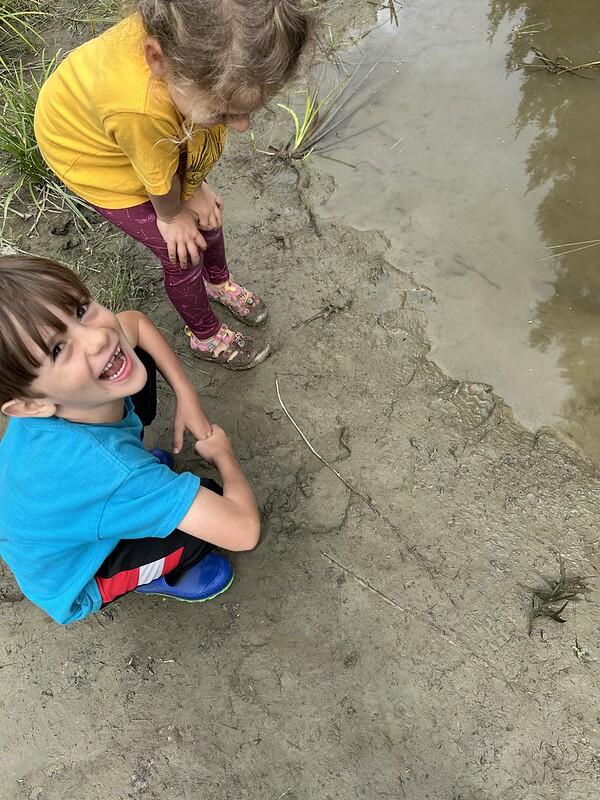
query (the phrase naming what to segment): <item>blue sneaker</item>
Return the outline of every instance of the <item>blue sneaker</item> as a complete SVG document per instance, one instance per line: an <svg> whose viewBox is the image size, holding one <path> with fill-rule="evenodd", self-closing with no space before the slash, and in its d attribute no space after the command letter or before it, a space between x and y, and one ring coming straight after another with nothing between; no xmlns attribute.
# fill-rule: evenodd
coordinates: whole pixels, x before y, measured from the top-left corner
<svg viewBox="0 0 600 800"><path fill-rule="evenodd" d="M231 585L234 579L234 570L228 559L212 551L200 561L185 572L175 585L168 584L164 575L146 584L138 586L134 591L141 593L165 596L188 602L202 602L213 598L225 592Z"/></svg>
<svg viewBox="0 0 600 800"><path fill-rule="evenodd" d="M148 452L155 456L161 463L167 466L172 470L174 466L174 459L172 455L167 451L163 449L159 448L148 449Z"/></svg>

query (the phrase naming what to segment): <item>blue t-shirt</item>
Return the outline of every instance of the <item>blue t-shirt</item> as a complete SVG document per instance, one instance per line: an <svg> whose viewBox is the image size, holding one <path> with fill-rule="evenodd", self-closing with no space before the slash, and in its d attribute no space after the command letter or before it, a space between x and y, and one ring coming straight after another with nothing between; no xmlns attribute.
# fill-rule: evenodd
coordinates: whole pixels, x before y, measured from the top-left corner
<svg viewBox="0 0 600 800"><path fill-rule="evenodd" d="M24 594L60 623L73 622L100 608L101 596L94 577L106 557L121 540L148 537L164 538L176 528L190 508L200 486L200 479L191 473L176 474L144 449L140 437L142 426L129 397L125 402L125 416L119 423L83 424L56 418L12 418L0 443L0 554L12 571Z"/></svg>

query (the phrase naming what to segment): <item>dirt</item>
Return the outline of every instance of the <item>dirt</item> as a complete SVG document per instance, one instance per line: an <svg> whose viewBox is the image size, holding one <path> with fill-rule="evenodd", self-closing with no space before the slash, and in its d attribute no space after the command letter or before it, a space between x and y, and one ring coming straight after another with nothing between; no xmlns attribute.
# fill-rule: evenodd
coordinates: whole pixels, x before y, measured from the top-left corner
<svg viewBox="0 0 600 800"><path fill-rule="evenodd" d="M264 537L255 552L233 556L238 578L225 597L201 607L133 595L77 625L62 629L24 600L6 571L0 581L0 672L3 679L0 800L170 800L344 800L388 798L415 800L571 800L595 796L600 778L597 692L599 640L594 593L599 544L600 495L597 470L550 430L527 431L486 384L456 382L429 360L425 326L435 304L432 292L387 258L388 242L378 231L362 232L318 214L335 187L312 159L297 165L255 154L244 140L231 147L212 179L226 200L228 255L235 274L267 298L271 314L265 331L276 352L254 372L235 374L188 362L210 416L228 430L261 504ZM558 553L563 554L568 574L590 576L590 592L563 610L564 623L539 617L529 635L532 589L559 575ZM28 245L30 250L79 258L84 251L78 233L52 234L48 225ZM310 451L280 407L275 380L287 408L316 450L350 483L352 491ZM151 442L169 445L171 401L166 393ZM157 322L179 337L180 324L165 301L149 308ZM189 447L179 467L202 469Z"/></svg>

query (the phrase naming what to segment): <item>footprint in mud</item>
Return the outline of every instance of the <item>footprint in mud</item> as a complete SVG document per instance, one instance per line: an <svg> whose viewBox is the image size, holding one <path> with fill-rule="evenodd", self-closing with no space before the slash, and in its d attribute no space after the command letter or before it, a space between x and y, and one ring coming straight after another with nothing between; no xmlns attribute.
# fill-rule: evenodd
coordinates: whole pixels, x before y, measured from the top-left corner
<svg viewBox="0 0 600 800"><path fill-rule="evenodd" d="M490 418L496 406L496 399L493 394L493 387L487 384L452 381L439 390L440 396L451 401L457 409L461 423L468 428L476 428Z"/></svg>

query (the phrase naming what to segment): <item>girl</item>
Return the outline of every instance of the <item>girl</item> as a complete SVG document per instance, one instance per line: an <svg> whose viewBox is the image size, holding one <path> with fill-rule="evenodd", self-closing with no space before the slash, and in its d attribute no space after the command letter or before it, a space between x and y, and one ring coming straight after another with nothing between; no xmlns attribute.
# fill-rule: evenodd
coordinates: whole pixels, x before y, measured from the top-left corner
<svg viewBox="0 0 600 800"><path fill-rule="evenodd" d="M43 86L36 106L35 129L38 145L49 166L70 189L93 206L105 218L151 250L161 261L166 292L185 321L191 349L197 356L231 369L248 369L262 362L271 351L268 345L259 349L252 340L222 323L211 310L209 299L220 303L244 324L259 325L268 314L263 299L230 278L221 229L223 202L207 185L204 179L222 153L228 128L244 133L250 126L250 114L268 101L292 76L307 38L308 22L299 0L138 0L136 13L70 53Z"/></svg>

